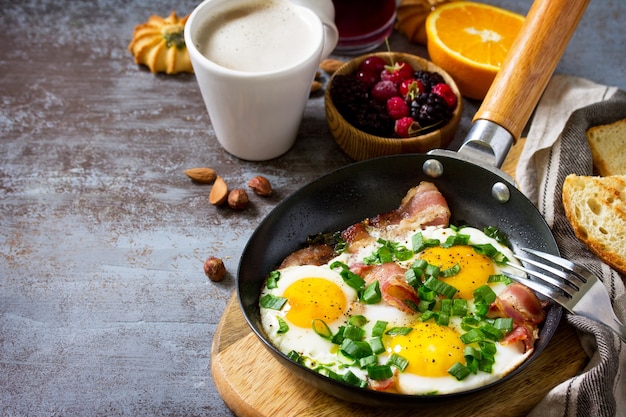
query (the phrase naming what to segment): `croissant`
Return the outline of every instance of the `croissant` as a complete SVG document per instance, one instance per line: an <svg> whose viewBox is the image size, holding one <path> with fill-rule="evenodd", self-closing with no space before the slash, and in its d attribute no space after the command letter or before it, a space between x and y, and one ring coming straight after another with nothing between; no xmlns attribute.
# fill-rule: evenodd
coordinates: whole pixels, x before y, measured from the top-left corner
<svg viewBox="0 0 626 417"><path fill-rule="evenodd" d="M437 6L452 0L401 0L397 10L397 17L395 27L399 32L403 34L412 42L422 44L426 44L426 38L425 21L430 12Z"/></svg>
<svg viewBox="0 0 626 417"><path fill-rule="evenodd" d="M169 75L183 72L194 73L184 39L184 26L189 16L179 18L173 10L168 18L152 15L147 22L136 26L128 48L134 57L137 64L146 65L152 73L164 72Z"/></svg>

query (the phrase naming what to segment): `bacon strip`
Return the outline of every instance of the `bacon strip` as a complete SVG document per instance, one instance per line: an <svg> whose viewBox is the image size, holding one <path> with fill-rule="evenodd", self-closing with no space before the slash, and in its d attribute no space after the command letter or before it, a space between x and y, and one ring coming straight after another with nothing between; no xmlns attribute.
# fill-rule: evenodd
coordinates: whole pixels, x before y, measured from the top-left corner
<svg viewBox="0 0 626 417"><path fill-rule="evenodd" d="M348 244L346 250L351 253L353 253L373 242L375 240L373 236L370 235L366 228L365 224L361 223L357 223L351 226L350 226L344 230L341 234L342 239Z"/></svg>
<svg viewBox="0 0 626 417"><path fill-rule="evenodd" d="M527 350L532 349L535 341L538 336L538 325L545 320L546 313L544 309L545 305L540 301L532 290L525 286L519 283L513 283L508 286L496 299L491 305L487 316L491 318L502 317L509 317L513 319L514 325L514 329L505 338L502 343L511 343L519 341L523 341Z"/></svg>
<svg viewBox="0 0 626 417"><path fill-rule="evenodd" d="M423 181L417 186L410 189L402 200L400 206L396 209L390 212L379 215L369 219L369 224L378 228L394 224L398 224L403 221L407 221L416 226L423 228L430 226L446 226L449 224L450 212L448 205L444 197L433 183Z"/></svg>
<svg viewBox="0 0 626 417"><path fill-rule="evenodd" d="M336 253L333 247L325 244L321 244L319 245L311 246L300 249L292 253L285 258L280 265L279 269L285 268L291 266L314 265L322 265L326 263L336 256Z"/></svg>
<svg viewBox="0 0 626 417"><path fill-rule="evenodd" d="M382 298L389 305L409 314L415 313L413 307L419 303L419 299L416 290L406 281L405 274L405 269L394 263L386 263L379 265L374 265L366 266L361 264L352 266L351 270L363 277L367 284L377 280L379 282Z"/></svg>

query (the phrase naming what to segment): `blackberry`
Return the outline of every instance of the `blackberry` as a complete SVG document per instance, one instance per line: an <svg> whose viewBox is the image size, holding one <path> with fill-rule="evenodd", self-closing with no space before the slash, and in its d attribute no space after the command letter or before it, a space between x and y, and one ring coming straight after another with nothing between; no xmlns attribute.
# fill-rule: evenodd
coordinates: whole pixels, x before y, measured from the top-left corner
<svg viewBox="0 0 626 417"><path fill-rule="evenodd" d="M378 102L372 99L367 87L353 74L335 76L332 84L330 93L334 104L343 117L353 126L363 131L374 135L386 137L393 131L394 123L393 119L387 113L385 102Z"/></svg>
<svg viewBox="0 0 626 417"><path fill-rule="evenodd" d="M435 130L444 125L450 120L453 112L447 104L444 98L437 94L429 92L420 94L418 97L409 103L411 117L416 121L417 121L423 130L421 133L427 133L428 131Z"/></svg>
<svg viewBox="0 0 626 417"><path fill-rule="evenodd" d="M440 83L445 83L445 79L440 74L436 72L432 72L424 70L419 70L414 73L414 78L421 81L425 88L426 92L430 92L433 86Z"/></svg>

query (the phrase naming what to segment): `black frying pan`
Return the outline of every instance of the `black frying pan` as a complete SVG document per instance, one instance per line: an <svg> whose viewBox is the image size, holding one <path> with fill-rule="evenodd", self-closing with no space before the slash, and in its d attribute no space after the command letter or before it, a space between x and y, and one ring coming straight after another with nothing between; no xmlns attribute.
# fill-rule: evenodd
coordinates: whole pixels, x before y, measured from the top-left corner
<svg viewBox="0 0 626 417"><path fill-rule="evenodd" d="M373 405L409 405L424 401L463 395L486 389L520 372L540 354L556 330L561 314L561 307L551 306L532 355L516 370L503 379L486 386L462 393L427 397L384 393L357 388L325 377L293 362L272 346L265 336L260 323L258 300L265 277L290 253L302 247L308 237L317 233L341 230L368 217L395 209L406 192L422 180L434 181L451 208L453 224L469 224L475 227L495 226L506 234L514 248L531 247L558 255L558 248L549 228L536 208L499 169L513 141L518 138L552 73L589 0L535 0L517 41L477 114L470 135L459 153L437 151L427 155L414 154L384 157L355 163L335 171L307 185L287 198L271 212L254 232L244 250L238 270L238 295L244 315L253 331L274 357L299 377L327 393L346 400Z"/></svg>

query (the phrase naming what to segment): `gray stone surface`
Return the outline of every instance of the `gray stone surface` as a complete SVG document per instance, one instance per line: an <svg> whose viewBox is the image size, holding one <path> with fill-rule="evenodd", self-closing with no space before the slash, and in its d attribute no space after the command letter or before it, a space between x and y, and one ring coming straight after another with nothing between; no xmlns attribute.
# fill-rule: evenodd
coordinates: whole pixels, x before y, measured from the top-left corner
<svg viewBox="0 0 626 417"><path fill-rule="evenodd" d="M191 11L197 2L133 1L101 1L5 0L0 2L0 225L0 416L116 416L120 415L223 416L232 415L216 391L209 374L211 341L227 300L234 291L238 259L252 230L279 201L312 179L351 161L338 149L327 132L321 94L310 99L296 145L286 156L264 163L243 162L225 153L215 140L193 75L166 76L153 74L135 65L127 49L134 27L152 14L167 15L174 8L181 16ZM593 1L556 71L626 88L626 1ZM270 199L252 198L251 208L241 213L208 205L209 187L192 184L183 174L184 168L211 166L233 187L244 186L248 178L261 173L269 178L276 192ZM202 272L203 260L211 254L223 258L229 274L222 283L210 283ZM407 43L402 36L394 35L391 48L426 56L425 48ZM458 139L464 135L478 103L467 101ZM494 3L525 14L530 1L502 0Z"/></svg>

